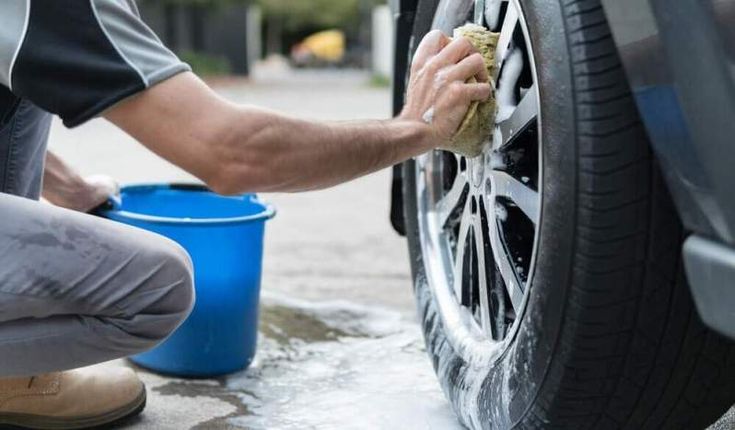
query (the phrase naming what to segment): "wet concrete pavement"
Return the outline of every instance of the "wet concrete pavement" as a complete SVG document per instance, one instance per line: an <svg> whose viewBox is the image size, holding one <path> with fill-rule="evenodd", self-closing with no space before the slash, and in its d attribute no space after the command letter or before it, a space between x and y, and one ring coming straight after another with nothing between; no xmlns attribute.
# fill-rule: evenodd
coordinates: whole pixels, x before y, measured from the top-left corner
<svg viewBox="0 0 735 430"><path fill-rule="evenodd" d="M408 259L404 241L393 233L388 222L390 175L386 171L333 189L300 195L262 195L279 209L278 216L268 225L263 280L263 301L260 344L257 361L249 371L216 380L185 381L140 371L149 388L149 405L144 415L123 428L137 429L459 429L434 378L414 315ZM261 74L257 82L235 81L220 84L217 91L233 100L281 110L302 117L335 120L389 117L390 96L387 89L368 87L368 76L351 72L303 73L295 76L275 69ZM106 122L97 120L70 132L55 122L51 147L87 174L108 173L125 183L191 180L189 176L150 153ZM723 430L735 428L732 419L714 428Z"/></svg>

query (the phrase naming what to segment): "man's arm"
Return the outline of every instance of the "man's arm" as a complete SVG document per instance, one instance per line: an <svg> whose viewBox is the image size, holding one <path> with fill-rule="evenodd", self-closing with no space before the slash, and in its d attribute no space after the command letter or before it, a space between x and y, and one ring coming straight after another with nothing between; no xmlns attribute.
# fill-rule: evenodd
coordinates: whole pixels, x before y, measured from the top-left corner
<svg viewBox="0 0 735 430"><path fill-rule="evenodd" d="M87 212L102 204L111 196L118 193L118 184L113 180L105 176L95 176L84 178L52 152L48 151L46 155L43 183L43 197L53 205L83 212Z"/></svg>
<svg viewBox="0 0 735 430"><path fill-rule="evenodd" d="M459 39L451 42L439 32L432 32L421 44L414 62L406 109L400 117L392 120L338 123L314 122L292 118L253 107L239 106L222 99L191 73L180 74L106 111L104 116L156 153L200 178L215 191L224 194L259 191L301 191L329 187L384 168L445 144L457 129L472 101L488 99L490 93L484 62L467 40ZM427 111L433 112L433 121L424 121ZM465 82L475 76L481 83L469 84Z"/></svg>

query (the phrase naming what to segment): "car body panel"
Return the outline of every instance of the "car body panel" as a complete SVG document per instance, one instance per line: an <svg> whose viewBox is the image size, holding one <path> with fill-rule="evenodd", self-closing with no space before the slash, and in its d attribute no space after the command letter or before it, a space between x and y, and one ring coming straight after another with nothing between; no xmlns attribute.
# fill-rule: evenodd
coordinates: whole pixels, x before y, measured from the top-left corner
<svg viewBox="0 0 735 430"><path fill-rule="evenodd" d="M692 234L683 250L686 271L699 312L706 323L722 333L735 337L735 274L735 79L735 0L601 0L641 116L684 225ZM713 291L720 300L713 300Z"/></svg>
<svg viewBox="0 0 735 430"><path fill-rule="evenodd" d="M735 203L733 186L735 182L735 151L731 142L735 134L735 38L726 22L735 23L735 0L676 0L602 0L617 45L642 117L655 151L660 161L685 226L696 233L735 246Z"/></svg>

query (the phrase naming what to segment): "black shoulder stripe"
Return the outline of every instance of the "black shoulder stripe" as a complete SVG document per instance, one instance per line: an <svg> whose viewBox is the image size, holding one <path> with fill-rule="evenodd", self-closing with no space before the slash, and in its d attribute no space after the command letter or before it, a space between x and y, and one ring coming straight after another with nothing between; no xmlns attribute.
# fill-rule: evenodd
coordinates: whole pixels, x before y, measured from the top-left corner
<svg viewBox="0 0 735 430"><path fill-rule="evenodd" d="M43 109L61 116L70 127L86 120L125 97L145 89L145 84L138 73L123 59L108 39L100 26L88 0L33 0L31 4L29 23L25 41L18 55L12 77L13 92L32 101Z"/></svg>

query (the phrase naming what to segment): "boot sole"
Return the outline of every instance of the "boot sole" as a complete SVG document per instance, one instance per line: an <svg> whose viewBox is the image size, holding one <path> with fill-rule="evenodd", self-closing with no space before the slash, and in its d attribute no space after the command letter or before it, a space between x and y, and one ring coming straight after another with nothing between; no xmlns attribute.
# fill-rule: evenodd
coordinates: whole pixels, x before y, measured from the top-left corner
<svg viewBox="0 0 735 430"><path fill-rule="evenodd" d="M109 429L140 414L146 406L147 396L145 386L142 392L135 401L118 409L102 415L92 417L70 418L60 418L21 414L0 414L0 429L7 430L96 430Z"/></svg>

